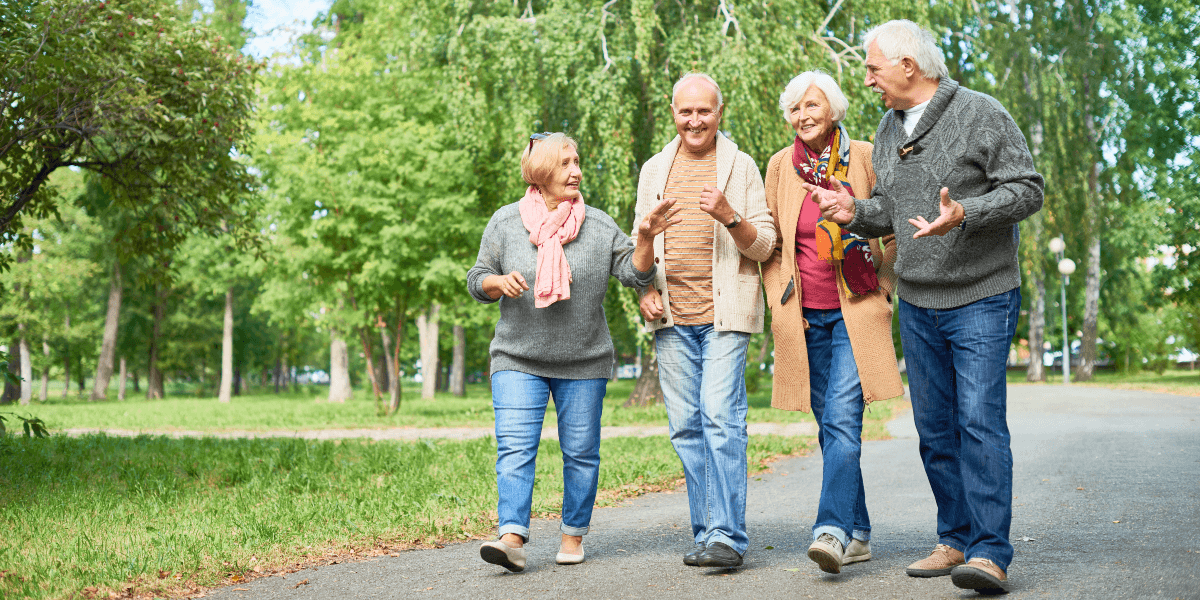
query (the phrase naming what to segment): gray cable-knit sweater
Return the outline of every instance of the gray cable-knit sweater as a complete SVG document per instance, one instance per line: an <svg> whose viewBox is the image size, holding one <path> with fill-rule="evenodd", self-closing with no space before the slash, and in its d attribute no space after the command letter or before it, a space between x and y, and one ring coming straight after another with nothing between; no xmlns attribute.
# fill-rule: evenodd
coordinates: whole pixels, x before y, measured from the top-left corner
<svg viewBox="0 0 1200 600"><path fill-rule="evenodd" d="M466 275L469 293L481 303L497 302L483 291L482 282L486 277L520 271L531 289L516 298L500 297L500 316L490 348L492 373L510 370L546 377L568 379L610 378L614 362L614 350L603 305L611 275L627 287L644 288L652 282L656 271L653 265L649 271L639 272L632 264L634 246L631 240L604 211L588 206L578 236L563 247L571 271L570 298L543 308L534 308L534 296L537 250L521 220L518 205L514 203L500 208L491 218L482 237L477 263Z"/></svg>
<svg viewBox="0 0 1200 600"><path fill-rule="evenodd" d="M885 114L876 133L872 161L877 180L871 198L856 201L856 214L848 229L871 238L895 232L897 245L897 296L916 306L935 309L954 308L1019 287L1021 279L1018 258L1019 222L1041 209L1043 198L1044 179L1036 172L1024 136L1009 114L994 98L959 86L956 82L944 77L910 137L905 134L900 113L892 109ZM950 197L965 206L965 226L940 237L911 238L918 229L907 221L920 215L931 222L939 216L940 189L948 186Z"/></svg>

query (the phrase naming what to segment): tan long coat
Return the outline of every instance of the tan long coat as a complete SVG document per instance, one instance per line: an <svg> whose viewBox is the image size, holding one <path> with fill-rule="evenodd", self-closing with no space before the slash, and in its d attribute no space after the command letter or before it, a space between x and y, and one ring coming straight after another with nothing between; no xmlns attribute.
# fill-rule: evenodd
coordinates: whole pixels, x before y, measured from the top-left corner
<svg viewBox="0 0 1200 600"><path fill-rule="evenodd" d="M771 310L775 353L772 406L784 410L810 411L810 380L805 334L808 324L802 313L801 285L797 279L792 296L781 307L780 302L787 283L797 276L795 257L795 231L802 203L807 195L792 164L793 147L789 146L771 157L766 176L766 201L774 219L779 240L771 256L762 266L764 285L768 304ZM865 402L902 396L903 388L897 366L891 330L892 314L891 294L895 284L895 248L894 235L870 241L881 289L856 298L846 298L844 290L839 294L843 316L860 377ZM872 144L854 140L851 144L848 179L857 197L869 196L875 182L871 161Z"/></svg>

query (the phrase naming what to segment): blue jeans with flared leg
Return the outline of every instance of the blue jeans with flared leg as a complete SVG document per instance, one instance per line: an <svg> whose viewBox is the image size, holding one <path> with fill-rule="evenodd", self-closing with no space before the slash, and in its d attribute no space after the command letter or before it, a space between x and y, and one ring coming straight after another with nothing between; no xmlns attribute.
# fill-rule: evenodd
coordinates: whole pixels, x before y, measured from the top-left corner
<svg viewBox="0 0 1200 600"><path fill-rule="evenodd" d="M660 381L668 414L671 440L684 468L693 537L696 542L706 544L721 542L743 555L748 547L745 518L747 479L747 438L746 419L748 405L744 377L749 333L716 330L712 325L690 326L677 325L656 331L656 347Z"/></svg>
<svg viewBox="0 0 1200 600"><path fill-rule="evenodd" d="M537 450L549 397L552 393L557 415L559 441L562 452L564 489L561 530L564 534L580 536L588 532L597 489L600 458L600 424L607 379L578 380L549 378L513 371L501 371L492 375L492 393L498 451L496 469L499 498L498 502L499 534L514 533L528 540Z"/></svg>
<svg viewBox="0 0 1200 600"><path fill-rule="evenodd" d="M810 325L805 334L809 366L811 408L818 427L818 439L823 461L822 485L817 516L813 529L814 539L825 533L833 534L845 548L851 537L865 541L870 539L870 525L860 464L864 400L858 371L841 309L817 309L803 308L803 315Z"/></svg>
<svg viewBox="0 0 1200 600"><path fill-rule="evenodd" d="M1012 513L1012 483L1013 461L1006 415L1006 361L1017 323L1021 301L1019 288L952 309L925 309L900 300L899 319L915 423L920 441L920 453L938 509L937 525L939 542L964 552L967 558L987 558L1006 571L1014 554L1009 538Z"/></svg>

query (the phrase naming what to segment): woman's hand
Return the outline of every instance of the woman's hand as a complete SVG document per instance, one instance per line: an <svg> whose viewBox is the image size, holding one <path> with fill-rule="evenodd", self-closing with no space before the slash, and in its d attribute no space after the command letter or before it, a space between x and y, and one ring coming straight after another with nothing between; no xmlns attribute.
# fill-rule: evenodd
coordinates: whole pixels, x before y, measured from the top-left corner
<svg viewBox="0 0 1200 600"><path fill-rule="evenodd" d="M682 218L675 218L682 208L674 209L675 200L669 199L659 201L638 227L638 238L632 260L635 268L641 272L650 271L653 266L653 241L656 236L666 230L669 226L682 222Z"/></svg>
<svg viewBox="0 0 1200 600"><path fill-rule="evenodd" d="M659 201L638 227L639 239L639 245L644 238L647 242L652 243L653 238L664 231L671 225L682 222L681 218L674 218L683 208L672 209L676 201L672 199Z"/></svg>
<svg viewBox="0 0 1200 600"><path fill-rule="evenodd" d="M511 298L516 298L521 296L523 291L530 289L522 275L518 271L514 271L506 275L492 275L485 278L482 283L483 290L491 299L499 299L502 295Z"/></svg>

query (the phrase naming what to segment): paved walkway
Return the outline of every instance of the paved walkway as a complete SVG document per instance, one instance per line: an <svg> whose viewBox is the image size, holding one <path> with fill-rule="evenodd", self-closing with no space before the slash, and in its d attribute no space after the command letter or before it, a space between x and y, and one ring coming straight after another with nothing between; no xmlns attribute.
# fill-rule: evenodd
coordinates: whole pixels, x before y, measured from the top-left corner
<svg viewBox="0 0 1200 600"><path fill-rule="evenodd" d="M534 521L528 570L514 575L478 559L478 541L305 570L282 577L270 577L210 591L207 597L225 600L446 598L724 598L953 599L977 597L952 586L948 578L920 579L906 577L903 567L928 553L936 541L934 502L919 460L911 416L904 415L892 423L893 440L864 443L862 462L873 526L873 561L848 566L839 576L823 574L805 555L820 488L820 455L783 460L750 483L747 518L752 542L745 567L733 571L684 567L680 556L690 548L686 495L679 490L640 497L622 506L596 510L586 543L588 562L568 567L553 564L558 539L557 522ZM1017 554L1010 573L1014 588L1009 598L1066 599L1133 598L1200 599L1200 398L1069 386L1015 386L1010 388L1009 419L1015 459L1013 540Z"/></svg>
<svg viewBox="0 0 1200 600"><path fill-rule="evenodd" d="M112 436L131 437L142 435L160 435L176 438L216 437L229 439L236 438L295 438L325 440L359 438L381 440L458 439L474 439L495 435L492 427L459 427L455 428L408 428L242 431L205 432L201 431L105 429L66 429L65 434L72 436L102 433ZM818 430L814 422L784 424L774 423L750 423L748 428L750 435L815 436ZM668 436L667 426L610 426L602 428L601 438ZM544 427L541 438L558 440L558 427Z"/></svg>

